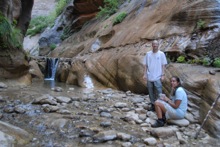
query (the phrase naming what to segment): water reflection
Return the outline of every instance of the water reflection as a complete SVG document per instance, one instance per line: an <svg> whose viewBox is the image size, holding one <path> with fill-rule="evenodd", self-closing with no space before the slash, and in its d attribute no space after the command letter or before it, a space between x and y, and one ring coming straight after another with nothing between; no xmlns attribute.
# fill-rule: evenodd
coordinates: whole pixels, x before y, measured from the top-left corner
<svg viewBox="0 0 220 147"><path fill-rule="evenodd" d="M55 88L56 85L55 80L44 80L44 86L52 88Z"/></svg>

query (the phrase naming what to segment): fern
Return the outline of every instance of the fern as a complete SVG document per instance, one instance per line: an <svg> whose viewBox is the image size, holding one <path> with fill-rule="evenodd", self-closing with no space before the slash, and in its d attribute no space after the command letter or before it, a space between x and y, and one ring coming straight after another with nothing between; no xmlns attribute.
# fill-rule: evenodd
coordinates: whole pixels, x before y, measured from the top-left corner
<svg viewBox="0 0 220 147"><path fill-rule="evenodd" d="M99 7L100 11L97 15L96 17L99 18L103 17L106 18L110 17L111 15L117 12L119 3L118 0L104 0L104 7Z"/></svg>
<svg viewBox="0 0 220 147"><path fill-rule="evenodd" d="M20 42L21 36L22 36L20 30L16 29L13 27L12 26L6 18L1 14L0 15L0 40L2 41L1 46L2 47L4 48L9 47L13 47L17 48L18 47L20 48L22 46Z"/></svg>
<svg viewBox="0 0 220 147"><path fill-rule="evenodd" d="M114 20L113 25L115 25L122 22L127 15L127 13L126 12L122 12L116 16Z"/></svg>

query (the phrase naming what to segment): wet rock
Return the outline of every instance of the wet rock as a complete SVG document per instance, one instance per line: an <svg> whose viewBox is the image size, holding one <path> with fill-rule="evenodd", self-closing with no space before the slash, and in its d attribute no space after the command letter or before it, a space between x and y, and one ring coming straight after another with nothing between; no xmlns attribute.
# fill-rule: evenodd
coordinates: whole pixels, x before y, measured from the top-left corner
<svg viewBox="0 0 220 147"><path fill-rule="evenodd" d="M96 143L107 142L105 141L115 140L117 138L116 131L112 130L108 131L104 131L97 134L93 136L93 141Z"/></svg>
<svg viewBox="0 0 220 147"><path fill-rule="evenodd" d="M72 87L69 88L70 91L74 91L74 88Z"/></svg>
<svg viewBox="0 0 220 147"><path fill-rule="evenodd" d="M21 100L15 100L14 103L15 105L19 105L22 104Z"/></svg>
<svg viewBox="0 0 220 147"><path fill-rule="evenodd" d="M189 125L190 124L188 120L186 119L181 119L179 120L167 120L168 125L169 124L173 124L181 127L185 127Z"/></svg>
<svg viewBox="0 0 220 147"><path fill-rule="evenodd" d="M100 113L103 112L111 112L111 110L107 107L98 107L98 109Z"/></svg>
<svg viewBox="0 0 220 147"><path fill-rule="evenodd" d="M213 70L211 70L210 69L209 74L214 75L217 73Z"/></svg>
<svg viewBox="0 0 220 147"><path fill-rule="evenodd" d="M131 112L127 112L126 116L122 118L120 119L122 119L129 122L132 121L133 121L139 124L143 122L144 121L140 120L138 114L133 111L129 111Z"/></svg>
<svg viewBox="0 0 220 147"><path fill-rule="evenodd" d="M106 112L101 112L100 115L101 117L112 118L112 115L110 113Z"/></svg>
<svg viewBox="0 0 220 147"><path fill-rule="evenodd" d="M6 134L13 137L13 138L15 142L12 142L17 144L17 146L23 146L28 143L32 140L32 135L26 131L20 128L4 122L0 121L0 130ZM1 144L2 146L2 141Z"/></svg>
<svg viewBox="0 0 220 147"><path fill-rule="evenodd" d="M151 137L149 138L144 139L144 143L146 143L148 145L153 146L157 144L157 140L155 138Z"/></svg>
<svg viewBox="0 0 220 147"><path fill-rule="evenodd" d="M198 121L198 119L197 121L191 113L186 113L185 118L191 123L197 123Z"/></svg>
<svg viewBox="0 0 220 147"><path fill-rule="evenodd" d="M175 127L161 127L159 128L155 128L150 131L152 136L159 138L166 138L171 137L176 135L176 132L179 130Z"/></svg>
<svg viewBox="0 0 220 147"><path fill-rule="evenodd" d="M0 97L0 103L5 102L4 98L1 96Z"/></svg>
<svg viewBox="0 0 220 147"><path fill-rule="evenodd" d="M139 117L139 119L143 120L142 121L146 120L146 114L140 114Z"/></svg>
<svg viewBox="0 0 220 147"><path fill-rule="evenodd" d="M137 97L133 98L130 100L134 103L139 103L144 102L144 98L140 98Z"/></svg>
<svg viewBox="0 0 220 147"><path fill-rule="evenodd" d="M136 107L135 112L141 114L145 114L146 116L147 111L143 108L137 108Z"/></svg>
<svg viewBox="0 0 220 147"><path fill-rule="evenodd" d="M70 103L71 101L72 100L68 97L60 96L54 98L58 101L56 102L63 103Z"/></svg>
<svg viewBox="0 0 220 147"><path fill-rule="evenodd" d="M63 130L64 126L68 123L68 120L63 118L59 118L54 120L49 124L50 126L50 127L58 129L56 128L59 128L60 130ZM64 131L62 131L62 132L63 132Z"/></svg>
<svg viewBox="0 0 220 147"><path fill-rule="evenodd" d="M64 90L60 87L54 87L56 88L52 88L50 89L56 92L62 92Z"/></svg>
<svg viewBox="0 0 220 147"><path fill-rule="evenodd" d="M126 95L132 95L132 92L130 91L126 91Z"/></svg>
<svg viewBox="0 0 220 147"><path fill-rule="evenodd" d="M5 83L1 82L0 83L0 88L7 88L8 87Z"/></svg>
<svg viewBox="0 0 220 147"><path fill-rule="evenodd" d="M93 142L93 138L91 137L84 137L81 139L81 143L85 144L88 143L92 143Z"/></svg>
<svg viewBox="0 0 220 147"><path fill-rule="evenodd" d="M100 126L105 127L110 127L112 125L111 122L107 121L106 122L102 122L101 121Z"/></svg>
<svg viewBox="0 0 220 147"><path fill-rule="evenodd" d="M131 147L132 145L132 143L130 142L124 142L124 144L123 142L121 146L124 147Z"/></svg>
<svg viewBox="0 0 220 147"><path fill-rule="evenodd" d="M91 137L95 134L92 130L88 129L82 129L79 133L79 137Z"/></svg>
<svg viewBox="0 0 220 147"><path fill-rule="evenodd" d="M125 141L129 141L130 140L132 136L129 134L119 132L118 134L117 132L117 139L119 139Z"/></svg>
<svg viewBox="0 0 220 147"><path fill-rule="evenodd" d="M117 102L114 106L117 108L122 108L127 107L127 103Z"/></svg>
<svg viewBox="0 0 220 147"><path fill-rule="evenodd" d="M48 113L51 112L55 112L59 110L60 108L58 106L54 106L46 104L44 105L42 105L44 112Z"/></svg>
<svg viewBox="0 0 220 147"><path fill-rule="evenodd" d="M107 88L107 89L97 91L103 94L109 94L113 93L113 90L111 88Z"/></svg>
<svg viewBox="0 0 220 147"><path fill-rule="evenodd" d="M150 124L148 123L143 123L139 126L144 127L150 127Z"/></svg>
<svg viewBox="0 0 220 147"><path fill-rule="evenodd" d="M122 108L121 111L126 112L131 111L131 108Z"/></svg>
<svg viewBox="0 0 220 147"><path fill-rule="evenodd" d="M6 106L3 111L7 113L13 113L14 111L14 107L12 106Z"/></svg>
<svg viewBox="0 0 220 147"><path fill-rule="evenodd" d="M34 104L44 104L57 105L58 104L55 98L54 97L49 95L50 94L46 94L38 98L34 99L35 100L31 103Z"/></svg>
<svg viewBox="0 0 220 147"><path fill-rule="evenodd" d="M0 138L1 146L4 147L9 147L14 146L15 140L16 139L12 136L5 133L1 131L0 132Z"/></svg>
<svg viewBox="0 0 220 147"><path fill-rule="evenodd" d="M145 121L147 124L151 124L155 123L155 119L154 119L147 117Z"/></svg>
<svg viewBox="0 0 220 147"><path fill-rule="evenodd" d="M149 127L141 127L141 129L145 132L150 133L150 127L149 129L150 125L147 126Z"/></svg>
<svg viewBox="0 0 220 147"><path fill-rule="evenodd" d="M80 101L80 97L72 97L70 98L74 101Z"/></svg>
<svg viewBox="0 0 220 147"><path fill-rule="evenodd" d="M180 144L186 144L187 142L182 136L180 132L176 132L177 139L179 140Z"/></svg>
<svg viewBox="0 0 220 147"><path fill-rule="evenodd" d="M148 111L146 115L150 118L153 119L155 119L156 121L157 117L156 114L154 112L150 111Z"/></svg>
<svg viewBox="0 0 220 147"><path fill-rule="evenodd" d="M73 107L80 108L80 103L78 101L74 101L76 102L73 102Z"/></svg>
<svg viewBox="0 0 220 147"><path fill-rule="evenodd" d="M57 110L57 113L64 114L70 114L72 113L68 110L60 109L62 110Z"/></svg>
<svg viewBox="0 0 220 147"><path fill-rule="evenodd" d="M14 107L14 111L18 113L22 114L26 112L26 111L25 107L24 109L22 105L18 105Z"/></svg>

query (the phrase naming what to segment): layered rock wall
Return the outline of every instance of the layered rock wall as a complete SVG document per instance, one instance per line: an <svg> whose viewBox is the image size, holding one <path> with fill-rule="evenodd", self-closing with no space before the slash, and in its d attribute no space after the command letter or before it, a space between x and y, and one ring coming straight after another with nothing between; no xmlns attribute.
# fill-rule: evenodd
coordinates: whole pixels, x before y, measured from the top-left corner
<svg viewBox="0 0 220 147"><path fill-rule="evenodd" d="M34 0L20 0L22 1L14 0L4 0L0 2L0 11L2 15L2 19L1 25L3 25L7 23L9 23L7 29L1 30L0 43L0 62L1 60L0 67L0 78L7 78L11 79L18 78L25 76L28 72L29 67L27 57L22 47L22 41L25 34L30 21L31 12ZM16 32L15 28L21 31L21 32L20 36L19 33L13 33ZM12 23L16 23L14 25L12 28ZM5 31L5 34L1 33ZM4 28L3 26L0 28ZM7 20L3 19L6 18Z"/></svg>
<svg viewBox="0 0 220 147"><path fill-rule="evenodd" d="M49 55L56 57L65 57L72 58L72 62L60 67L58 76L62 82L70 84L77 84L87 88L86 76L90 78L94 86L100 87L105 86L126 91L128 90L139 93L147 93L146 82L142 79L143 75L143 59L147 51L151 50L151 42L155 39L159 40L160 44L160 50L164 51L169 59L169 65L166 70L166 79L163 84L165 93L169 95L170 89L170 84L169 80L172 75L176 75L181 78L184 86L193 96L188 97L191 103L189 107L196 107L198 111L192 113L201 123L218 94L220 81L219 69L193 65L177 64L170 63L171 60L175 59L181 55L185 56L189 59L198 59L202 57L215 55L216 58L219 54L217 47L212 47L212 41L219 37L219 2L215 0L209 1L204 1L198 0L192 1L186 0L180 1L176 0L158 1L144 1L134 1L126 2L122 5L117 13L105 20L94 19L86 24L79 32L75 33L67 39ZM206 126L207 131L208 129L207 125L211 125L211 134L216 137L220 137L220 130L217 126L219 123L219 102L218 102ZM127 17L119 25L113 25L114 20L120 12L127 12ZM210 70L215 70L217 74L211 75ZM200 97L200 99L195 99L195 97Z"/></svg>

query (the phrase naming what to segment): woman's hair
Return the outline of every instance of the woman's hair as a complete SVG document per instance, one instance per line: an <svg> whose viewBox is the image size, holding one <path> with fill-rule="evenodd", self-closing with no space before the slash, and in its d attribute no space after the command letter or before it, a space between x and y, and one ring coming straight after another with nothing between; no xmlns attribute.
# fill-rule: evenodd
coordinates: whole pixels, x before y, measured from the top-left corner
<svg viewBox="0 0 220 147"><path fill-rule="evenodd" d="M172 76L171 80L172 79L174 78L178 83L177 87L171 92L172 96L174 96L176 91L180 86L181 88L181 83L180 78L176 76Z"/></svg>

